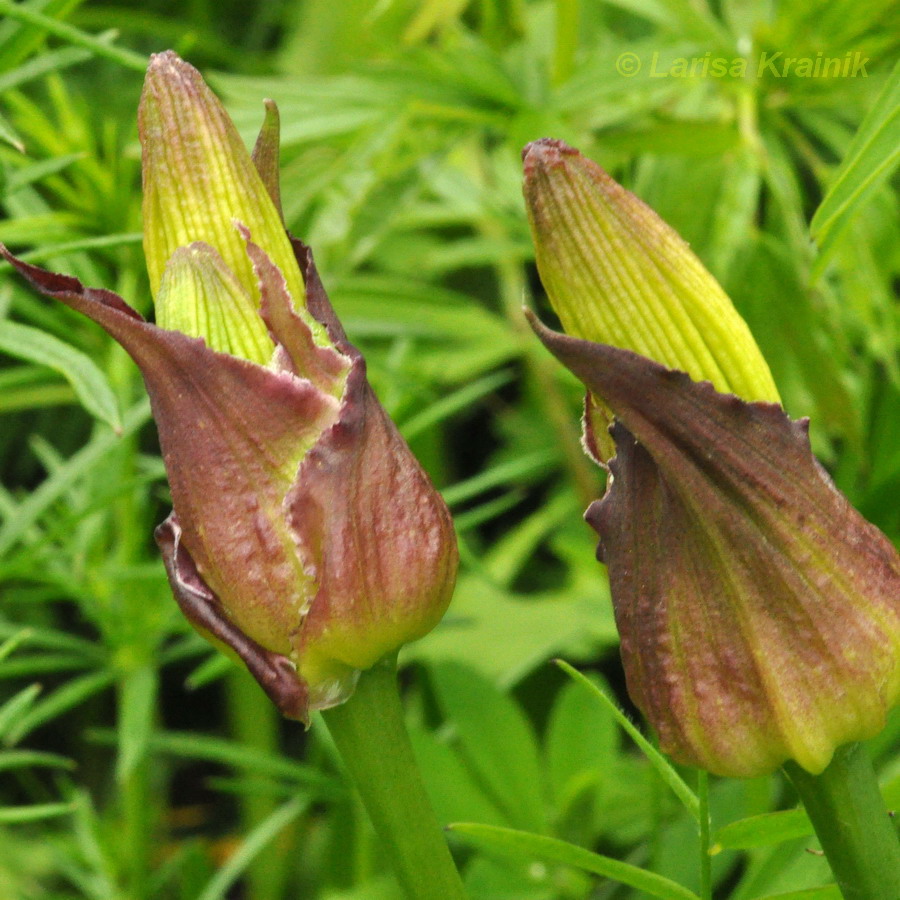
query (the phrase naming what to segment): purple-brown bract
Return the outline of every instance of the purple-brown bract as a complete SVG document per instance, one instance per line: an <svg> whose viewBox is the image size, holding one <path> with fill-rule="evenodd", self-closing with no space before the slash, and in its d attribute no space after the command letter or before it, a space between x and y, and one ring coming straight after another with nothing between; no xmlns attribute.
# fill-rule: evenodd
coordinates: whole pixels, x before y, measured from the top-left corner
<svg viewBox="0 0 900 900"><path fill-rule="evenodd" d="M608 566L629 694L659 734L660 745L676 759L723 775L752 776L769 772L789 758L815 773L824 769L838 745L878 734L900 693L900 556L887 538L853 509L811 454L805 422L792 422L777 404L746 402L629 351L553 333L531 316L532 325L545 346L615 413L615 450L608 493L590 507L585 517L600 536L598 555Z"/></svg>

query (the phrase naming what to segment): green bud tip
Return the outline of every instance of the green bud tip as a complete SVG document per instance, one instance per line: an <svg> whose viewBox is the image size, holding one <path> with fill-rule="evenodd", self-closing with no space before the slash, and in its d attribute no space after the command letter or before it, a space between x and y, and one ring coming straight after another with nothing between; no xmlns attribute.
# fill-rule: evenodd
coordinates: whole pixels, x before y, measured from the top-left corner
<svg viewBox="0 0 900 900"><path fill-rule="evenodd" d="M687 372L695 381L708 380L721 392L733 393L747 400L780 401L769 368L747 327L718 283L678 234L642 201L614 181L602 168L560 140L542 139L529 144L523 152L525 197L541 280L565 331L574 336L629 349L672 368Z"/></svg>

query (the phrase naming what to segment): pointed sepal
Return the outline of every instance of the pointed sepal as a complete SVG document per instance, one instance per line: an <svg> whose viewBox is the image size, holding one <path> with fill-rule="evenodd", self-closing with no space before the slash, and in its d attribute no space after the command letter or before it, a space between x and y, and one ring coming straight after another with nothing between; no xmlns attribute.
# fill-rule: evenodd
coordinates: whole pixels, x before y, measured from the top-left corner
<svg viewBox="0 0 900 900"><path fill-rule="evenodd" d="M284 219L280 189L280 114L276 103L269 98L264 101L264 120L252 152L251 158L269 195L271 200L283 223Z"/></svg>

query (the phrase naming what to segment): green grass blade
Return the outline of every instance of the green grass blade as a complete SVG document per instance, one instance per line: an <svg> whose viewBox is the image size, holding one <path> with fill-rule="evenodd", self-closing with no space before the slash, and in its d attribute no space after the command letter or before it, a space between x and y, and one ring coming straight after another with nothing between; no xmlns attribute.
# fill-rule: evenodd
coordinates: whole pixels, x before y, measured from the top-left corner
<svg viewBox="0 0 900 900"><path fill-rule="evenodd" d="M593 852L561 840L500 827L470 823L459 823L448 826L452 832L473 845L488 850L498 851L505 855L567 865L608 878L641 891L643 896L660 898L664 900L699 900L698 895L674 881L632 865Z"/></svg>
<svg viewBox="0 0 900 900"><path fill-rule="evenodd" d="M198 900L224 900L230 888L249 866L260 851L303 812L309 802L304 798L295 798L279 808L249 833L242 842L238 851L231 856L226 864L213 877L199 896Z"/></svg>
<svg viewBox="0 0 900 900"><path fill-rule="evenodd" d="M410 418L399 427L407 442L434 425L462 410L470 407L479 399L513 380L515 374L510 371L500 371L486 376L451 393Z"/></svg>
<svg viewBox="0 0 900 900"><path fill-rule="evenodd" d="M59 339L38 329L7 320L0 322L0 351L20 359L48 366L61 374L71 385L86 410L115 430L121 428L121 419L115 396L106 377L92 360L85 354Z"/></svg>
<svg viewBox="0 0 900 900"><path fill-rule="evenodd" d="M86 33L72 26L49 17L11 0L0 0L0 14L4 14L12 19L38 26L47 32L75 46L83 47L89 50L96 56L107 58L125 67L142 73L146 70L147 62L146 57L120 47L111 46L103 39Z"/></svg>
<svg viewBox="0 0 900 900"><path fill-rule="evenodd" d="M802 807L790 810L764 814L750 817L730 823L716 832L711 852L716 853L723 849L740 850L769 846L813 834L813 827Z"/></svg>
<svg viewBox="0 0 900 900"><path fill-rule="evenodd" d="M22 140L15 130L4 116L0 113L0 140L8 144L20 152L25 152L25 147Z"/></svg>
<svg viewBox="0 0 900 900"><path fill-rule="evenodd" d="M93 672L75 677L36 704L12 725L5 738L7 744L15 744L33 730L81 703L110 686L115 681L115 673L107 670Z"/></svg>
<svg viewBox="0 0 900 900"><path fill-rule="evenodd" d="M549 469L557 459L557 454L543 449L500 464L466 480L453 485L442 491L445 502L451 506L467 501L495 487L538 475Z"/></svg>
<svg viewBox="0 0 900 900"><path fill-rule="evenodd" d="M156 670L148 664L127 673L121 688L121 711L119 717L119 750L116 769L116 777L119 784L125 784L137 766L144 761L152 733L157 701L158 679Z"/></svg>
<svg viewBox="0 0 900 900"><path fill-rule="evenodd" d="M97 249L122 246L141 243L143 237L142 233L122 233L109 235L79 239L50 245L22 253L19 258L27 262L37 263L67 254ZM0 272L11 270L13 266L3 259L0 263Z"/></svg>
<svg viewBox="0 0 900 900"><path fill-rule="evenodd" d="M5 640L0 647L0 663L12 653L23 643L29 640L32 634L32 630L28 628L22 628Z"/></svg>
<svg viewBox="0 0 900 900"><path fill-rule="evenodd" d="M27 633L20 637L29 648L39 647L43 649L70 651L75 654L84 656L89 659L102 660L106 657L105 651L97 646L95 642L57 630L32 626L27 629ZM4 622L0 622L0 639L19 639L22 631L14 625Z"/></svg>
<svg viewBox="0 0 900 900"><path fill-rule="evenodd" d="M78 152L55 157L51 157L10 172L7 185L8 192L11 193L27 185L59 172L63 170L73 163L86 158L86 153Z"/></svg>
<svg viewBox="0 0 900 900"><path fill-rule="evenodd" d="M0 738L6 739L6 734L25 716L26 712L32 705L42 689L39 684L32 684L23 689L8 700L0 707Z"/></svg>
<svg viewBox="0 0 900 900"><path fill-rule="evenodd" d="M99 435L81 450L69 459L66 464L46 480L29 497L15 508L13 515L9 516L0 529L0 555L4 554L24 536L28 530L46 511L59 498L81 477L93 467L108 453L119 446L121 438L129 435L138 430L150 417L149 401L144 399L126 413L123 419L120 434L108 432Z"/></svg>
<svg viewBox="0 0 900 900"><path fill-rule="evenodd" d="M815 265L815 271L820 274L839 236L847 226L858 208L877 187L884 183L900 162L900 62L898 62L874 105L860 126L823 200L811 221L810 229L820 248L820 253Z"/></svg>
<svg viewBox="0 0 900 900"><path fill-rule="evenodd" d="M590 691L609 709L620 725L638 745L656 771L686 808L695 821L700 822L700 806L698 798L692 789L688 786L662 754L648 741L609 697L581 673L563 660L556 660L556 664L571 677Z"/></svg>
<svg viewBox="0 0 900 900"><path fill-rule="evenodd" d="M49 73L84 61L90 58L90 52L81 48L67 47L60 50L44 53L13 69L5 72L0 77L0 93L10 90L28 82L40 78Z"/></svg>
<svg viewBox="0 0 900 900"><path fill-rule="evenodd" d="M28 767L41 767L71 770L76 769L76 764L72 759L48 752L23 750L8 750L0 754L0 771Z"/></svg>
<svg viewBox="0 0 900 900"><path fill-rule="evenodd" d="M14 807L0 807L0 824L14 824L37 821L69 814L73 811L74 807L73 803L48 803Z"/></svg>
<svg viewBox="0 0 900 900"><path fill-rule="evenodd" d="M283 779L309 788L318 797L331 797L342 796L345 792L342 785L316 768L276 756L223 739L200 734L169 731L155 734L148 740L151 750L185 758L206 760L249 772L254 775Z"/></svg>
<svg viewBox="0 0 900 900"><path fill-rule="evenodd" d="M769 895L764 896L761 900L842 900L843 895L836 884L832 884L819 887Z"/></svg>

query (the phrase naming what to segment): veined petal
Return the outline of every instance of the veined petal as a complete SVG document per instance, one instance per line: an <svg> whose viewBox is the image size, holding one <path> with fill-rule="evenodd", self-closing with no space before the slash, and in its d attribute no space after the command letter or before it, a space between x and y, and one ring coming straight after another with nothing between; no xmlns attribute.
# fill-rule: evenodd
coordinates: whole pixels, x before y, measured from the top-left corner
<svg viewBox="0 0 900 900"><path fill-rule="evenodd" d="M804 423L792 422L776 404L748 403L628 351L560 335L531 320L544 345L612 409L619 421L613 431L618 456L610 464L613 479L606 496L591 507L586 517L600 536L599 555L608 565L629 693L658 733L662 747L680 761L733 777L763 774L790 758L814 774L824 769L838 745L876 735L900 695L900 556L885 536L858 514L835 487L811 453Z"/></svg>
<svg viewBox="0 0 900 900"><path fill-rule="evenodd" d="M745 399L778 402L779 396L766 362L745 323L719 285L682 238L647 205L612 179L602 168L562 141L542 138L524 148L524 191L541 281L565 331L574 336L629 349L688 374L696 380L710 380L719 391L735 393ZM591 396L585 408L585 449L602 465L614 451L607 430L612 418L601 397Z"/></svg>
<svg viewBox="0 0 900 900"><path fill-rule="evenodd" d="M524 189L541 279L567 334L632 350L667 366L687 372L696 380L710 380L719 391L734 393L748 400L778 401L778 394L767 365L749 331L726 294L681 237L648 206L612 179L602 168L560 140L542 139L524 148Z"/></svg>
<svg viewBox="0 0 900 900"><path fill-rule="evenodd" d="M195 242L175 251L166 265L155 304L156 322L161 328L203 338L212 349L266 365L276 349L255 303L213 247L202 242Z"/></svg>
<svg viewBox="0 0 900 900"><path fill-rule="evenodd" d="M144 245L153 296L159 292L164 267L177 248L201 241L214 247L241 284L249 288L257 305L260 298L243 240L235 226L235 219L246 226L284 274L293 303L300 308L304 301L304 287L278 209L224 107L206 85L198 72L171 51L152 56L139 109L139 123L143 153Z"/></svg>

